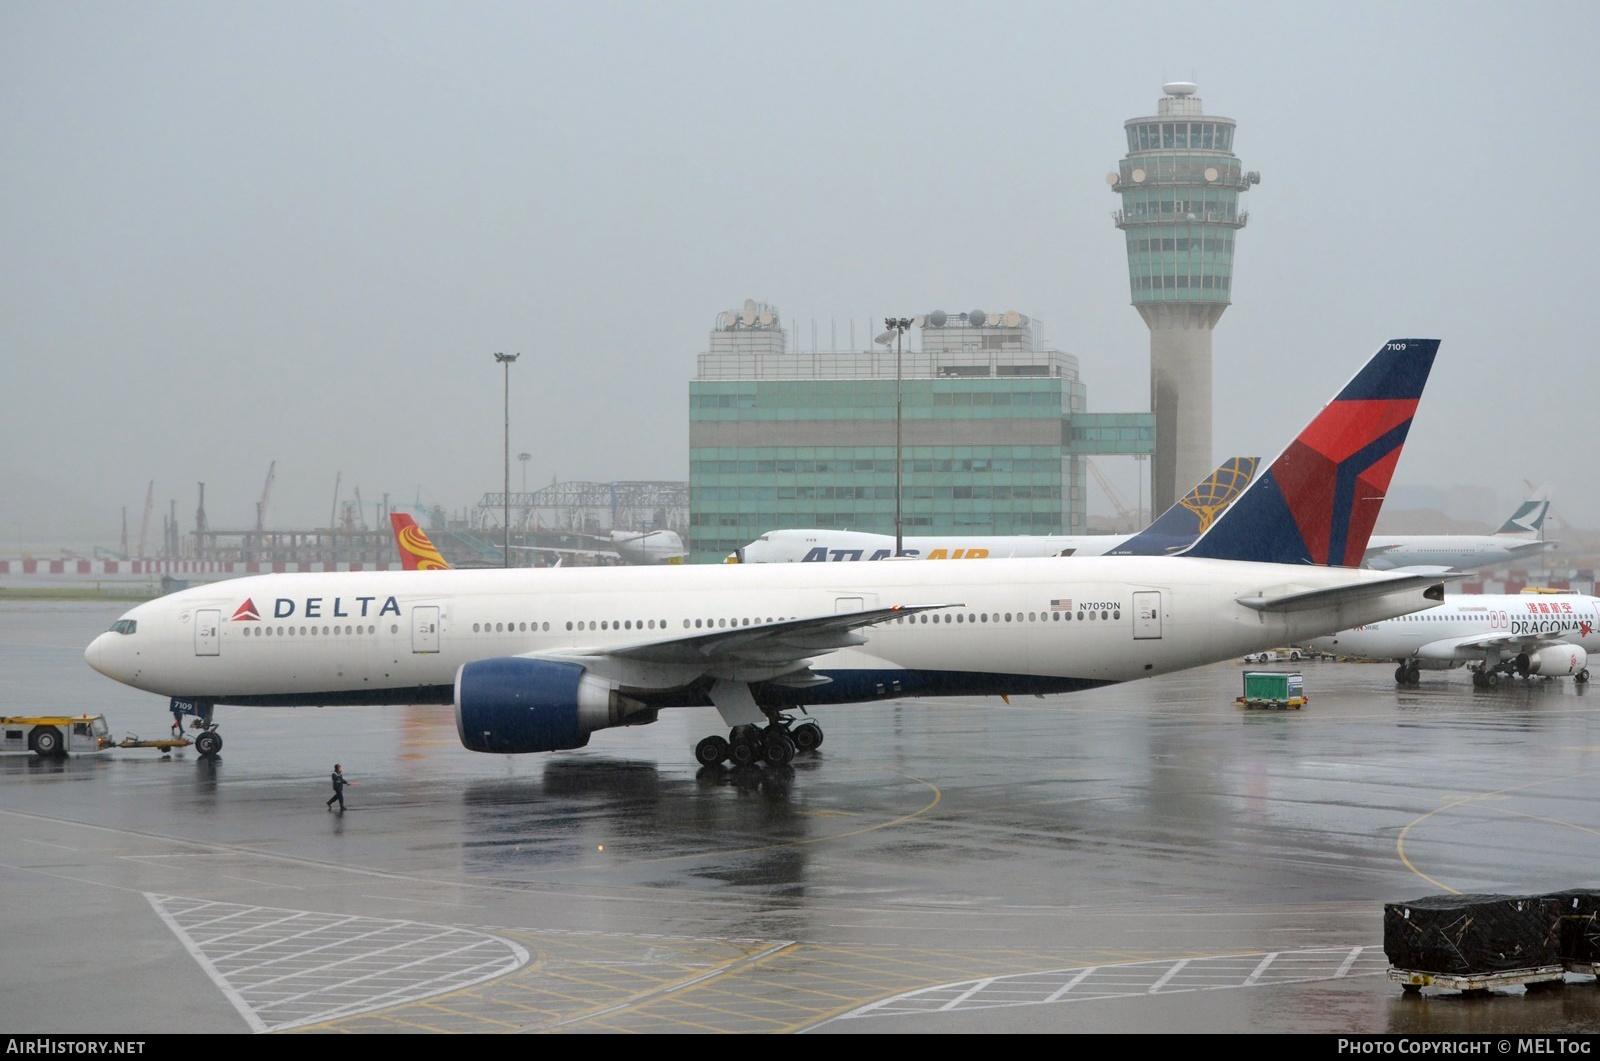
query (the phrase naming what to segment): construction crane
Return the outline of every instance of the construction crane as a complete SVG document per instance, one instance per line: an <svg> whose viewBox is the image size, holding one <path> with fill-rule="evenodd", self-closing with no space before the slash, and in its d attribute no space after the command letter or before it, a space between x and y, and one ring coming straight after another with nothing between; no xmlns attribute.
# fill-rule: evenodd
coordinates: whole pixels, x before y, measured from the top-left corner
<svg viewBox="0 0 1600 1061"><path fill-rule="evenodd" d="M149 524L153 506L153 480L151 480L147 489L147 495L145 500L137 553L138 558L142 559L146 558L146 547Z"/></svg>
<svg viewBox="0 0 1600 1061"><path fill-rule="evenodd" d="M1131 510L1126 504L1124 500L1099 469L1093 460L1086 459L1085 462L1098 485L1110 500L1116 511L1119 525L1122 529L1137 530L1143 513Z"/></svg>
<svg viewBox="0 0 1600 1061"><path fill-rule="evenodd" d="M269 464L269 468L260 500L257 504L257 511L256 530L259 535L264 530L264 515L268 502L275 475L275 459Z"/></svg>

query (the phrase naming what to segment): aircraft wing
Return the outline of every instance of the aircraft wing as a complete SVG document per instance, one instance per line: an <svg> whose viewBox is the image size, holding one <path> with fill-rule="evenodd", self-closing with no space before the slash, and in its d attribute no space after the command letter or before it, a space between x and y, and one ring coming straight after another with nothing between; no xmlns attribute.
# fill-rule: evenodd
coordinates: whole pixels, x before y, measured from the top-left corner
<svg viewBox="0 0 1600 1061"><path fill-rule="evenodd" d="M1393 578L1362 582L1350 585L1308 590L1289 589L1284 591L1237 598L1237 603L1254 610L1267 613L1299 611L1334 606L1342 603L1386 595L1395 591L1426 587L1432 585L1439 587L1439 600L1443 599L1442 582L1453 580L1461 575L1446 576L1434 573L1397 573Z"/></svg>
<svg viewBox="0 0 1600 1061"><path fill-rule="evenodd" d="M617 558L619 555L615 549L588 550L559 547L513 545L509 547L514 551L526 551L540 553L551 553L562 555Z"/></svg>
<svg viewBox="0 0 1600 1061"><path fill-rule="evenodd" d="M1520 556L1539 553L1549 548L1553 548L1558 543L1554 541L1531 540L1527 542L1504 545L1513 556Z"/></svg>
<svg viewBox="0 0 1600 1061"><path fill-rule="evenodd" d="M1491 652L1531 651L1552 646L1569 646L1573 643L1547 633L1512 634L1508 633L1466 635L1455 638L1446 638L1419 646L1416 654L1419 658L1439 660L1474 659Z"/></svg>
<svg viewBox="0 0 1600 1061"><path fill-rule="evenodd" d="M956 604L909 606L890 606L734 627L594 649L577 648L551 653L527 653L527 657L579 662L591 671L637 689L672 689L704 677L734 681L780 680L785 684L813 684L820 680L806 671L809 658L867 642L858 629L929 610L960 606Z"/></svg>

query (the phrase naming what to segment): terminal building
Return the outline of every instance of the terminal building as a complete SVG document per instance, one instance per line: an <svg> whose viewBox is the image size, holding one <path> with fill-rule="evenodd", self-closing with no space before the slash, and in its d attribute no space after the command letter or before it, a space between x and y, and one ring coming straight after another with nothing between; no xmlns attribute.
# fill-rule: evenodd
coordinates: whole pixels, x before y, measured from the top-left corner
<svg viewBox="0 0 1600 1061"><path fill-rule="evenodd" d="M1261 180L1258 173L1245 171L1232 150L1236 124L1233 119L1205 115L1192 82L1167 83L1155 115L1125 121L1128 152L1107 180L1123 201L1113 220L1125 234L1132 302L1150 330L1151 409L1156 419L1156 446L1152 469L1152 511L1162 511L1212 470L1212 332L1231 301L1236 234L1247 224L1248 214L1239 208L1239 196Z"/></svg>
<svg viewBox="0 0 1600 1061"><path fill-rule="evenodd" d="M720 313L690 389L690 561L715 563L769 529L818 527L895 533L896 393L901 393L902 527L906 535L1083 533L1087 528L1084 457L1097 454L1148 454L1154 451L1154 419L1149 412L1090 414L1076 356L1041 347L1038 322L1018 312L933 313L916 317L899 353L887 343L868 350L801 351L792 347L777 309L748 300L742 310Z"/></svg>

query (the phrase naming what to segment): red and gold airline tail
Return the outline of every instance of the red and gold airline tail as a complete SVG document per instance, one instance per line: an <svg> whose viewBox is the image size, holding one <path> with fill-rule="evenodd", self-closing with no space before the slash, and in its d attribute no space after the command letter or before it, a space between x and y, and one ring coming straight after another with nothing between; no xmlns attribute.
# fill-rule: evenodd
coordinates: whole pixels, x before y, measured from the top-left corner
<svg viewBox="0 0 1600 1061"><path fill-rule="evenodd" d="M391 512L391 520L404 570L449 570L450 566L424 532L410 515L398 512Z"/></svg>

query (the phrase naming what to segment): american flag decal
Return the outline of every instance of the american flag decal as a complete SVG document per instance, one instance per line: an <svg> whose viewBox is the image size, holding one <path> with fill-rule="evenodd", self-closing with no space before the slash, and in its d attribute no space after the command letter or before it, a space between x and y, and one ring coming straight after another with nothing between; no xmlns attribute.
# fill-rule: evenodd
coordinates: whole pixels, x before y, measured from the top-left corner
<svg viewBox="0 0 1600 1061"><path fill-rule="evenodd" d="M1051 599L1051 610L1056 611L1071 611L1073 607L1071 599Z"/></svg>

